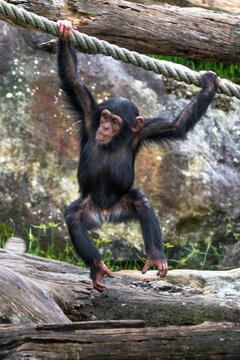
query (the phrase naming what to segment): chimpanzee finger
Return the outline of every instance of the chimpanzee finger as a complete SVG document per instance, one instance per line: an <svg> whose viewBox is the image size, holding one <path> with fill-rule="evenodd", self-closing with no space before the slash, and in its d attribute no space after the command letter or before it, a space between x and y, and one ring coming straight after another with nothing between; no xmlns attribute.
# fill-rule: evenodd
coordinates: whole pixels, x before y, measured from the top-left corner
<svg viewBox="0 0 240 360"><path fill-rule="evenodd" d="M142 270L142 274L145 274L148 270L150 266L149 261L148 263L148 259L144 265L143 269Z"/></svg>
<svg viewBox="0 0 240 360"><path fill-rule="evenodd" d="M166 261L165 260L160 262L159 262L157 266L158 266L158 270L157 275L159 275L161 277L165 277L167 274L168 270L168 266Z"/></svg>
<svg viewBox="0 0 240 360"><path fill-rule="evenodd" d="M69 39L72 33L72 28L69 28L68 31L68 37Z"/></svg>
<svg viewBox="0 0 240 360"><path fill-rule="evenodd" d="M113 278L114 278L114 274L107 268L106 267L105 273L108 277Z"/></svg>
<svg viewBox="0 0 240 360"><path fill-rule="evenodd" d="M69 36L69 29L70 31L70 35L72 31L71 27L71 23L69 21L65 21L64 26L63 35L64 39L67 39Z"/></svg>
<svg viewBox="0 0 240 360"><path fill-rule="evenodd" d="M59 30L60 24L61 26L61 21L59 20L58 19L56 24Z"/></svg>
<svg viewBox="0 0 240 360"><path fill-rule="evenodd" d="M99 292L103 292L105 288L103 287L97 286L97 284L94 288Z"/></svg>
<svg viewBox="0 0 240 360"><path fill-rule="evenodd" d="M162 278L166 276L166 270L164 269L162 269L157 272L157 276L160 276Z"/></svg>
<svg viewBox="0 0 240 360"><path fill-rule="evenodd" d="M72 24L69 20L68 29L67 37L70 38L72 31Z"/></svg>
<svg viewBox="0 0 240 360"><path fill-rule="evenodd" d="M156 275L162 277L164 277L164 274L163 276L164 272L164 269L160 266L158 266L158 270Z"/></svg>
<svg viewBox="0 0 240 360"><path fill-rule="evenodd" d="M63 32L64 28L63 23L59 20L58 19L57 25L59 32L60 36L63 37Z"/></svg>
<svg viewBox="0 0 240 360"><path fill-rule="evenodd" d="M168 271L168 269L162 269L159 275L160 275L161 278L165 277L167 275Z"/></svg>
<svg viewBox="0 0 240 360"><path fill-rule="evenodd" d="M103 292L105 288L105 285L100 282L99 280L94 280L96 281L93 281L94 288L98 291L101 292Z"/></svg>

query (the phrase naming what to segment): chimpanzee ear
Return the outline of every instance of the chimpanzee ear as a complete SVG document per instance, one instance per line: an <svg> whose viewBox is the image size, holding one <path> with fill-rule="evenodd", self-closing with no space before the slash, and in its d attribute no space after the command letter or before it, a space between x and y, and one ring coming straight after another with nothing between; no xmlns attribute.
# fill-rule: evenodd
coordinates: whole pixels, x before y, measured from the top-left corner
<svg viewBox="0 0 240 360"><path fill-rule="evenodd" d="M136 132L140 130L144 122L144 120L141 116L137 116L135 119L136 121L136 125L132 127L131 128L132 132Z"/></svg>

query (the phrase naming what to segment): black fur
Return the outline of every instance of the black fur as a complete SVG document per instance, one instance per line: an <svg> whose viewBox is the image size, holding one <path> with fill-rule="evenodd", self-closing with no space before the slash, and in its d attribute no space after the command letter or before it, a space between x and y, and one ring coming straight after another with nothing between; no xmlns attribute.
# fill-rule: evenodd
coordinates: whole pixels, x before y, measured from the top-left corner
<svg viewBox="0 0 240 360"><path fill-rule="evenodd" d="M87 231L100 225L105 220L113 222L136 220L140 222L146 250L149 259L165 259L163 248L161 231L158 220L146 196L141 190L132 188L134 180L134 164L136 155L142 144L149 142L160 142L170 140L184 140L187 134L195 125L204 114L218 87L218 79L214 73L208 72L202 76L202 89L194 100L173 121L160 118L145 119L142 128L135 133L130 129L136 125L136 118L139 114L137 108L130 100L119 97L108 100L98 105L90 91L83 82L78 71L76 54L72 45L69 41L59 40L58 59L60 86L64 91L69 104L81 121L79 130L80 138L80 158L78 170L78 179L80 191L82 197L74 202L66 209L65 216L72 242L77 252L91 269L91 278L95 279L99 269L100 255L89 236ZM123 121L123 127L120 133L114 137L110 143L102 145L97 142L96 136L99 125L101 113L105 108L112 113L121 117Z"/></svg>

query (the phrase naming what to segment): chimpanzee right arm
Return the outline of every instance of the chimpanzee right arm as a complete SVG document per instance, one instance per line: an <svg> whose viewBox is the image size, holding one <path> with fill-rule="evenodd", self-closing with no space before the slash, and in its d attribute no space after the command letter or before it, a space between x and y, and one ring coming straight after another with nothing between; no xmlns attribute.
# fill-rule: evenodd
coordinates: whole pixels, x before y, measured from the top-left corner
<svg viewBox="0 0 240 360"><path fill-rule="evenodd" d="M66 93L67 100L70 105L72 109L80 115L82 121L84 122L85 130L88 134L92 118L92 113L96 107L97 104L90 90L86 86L82 80L79 73L77 59L75 51L74 46L67 37L62 37L64 38L59 39L58 46L58 72L60 80L60 88Z"/></svg>

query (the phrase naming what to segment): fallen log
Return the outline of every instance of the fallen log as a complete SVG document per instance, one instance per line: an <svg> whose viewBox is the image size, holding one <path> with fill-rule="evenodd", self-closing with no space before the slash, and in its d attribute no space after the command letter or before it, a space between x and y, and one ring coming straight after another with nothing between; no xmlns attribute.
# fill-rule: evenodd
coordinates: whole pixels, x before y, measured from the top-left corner
<svg viewBox="0 0 240 360"><path fill-rule="evenodd" d="M165 2L170 4L173 5L184 7L186 6L189 7L197 6L216 11L224 11L240 13L239 0L157 0L154 2L159 3L163 3Z"/></svg>
<svg viewBox="0 0 240 360"><path fill-rule="evenodd" d="M25 254L21 255L0 249L0 323L39 323L46 322L69 323L73 320L82 320L91 319L92 315L91 310L92 304L90 298L92 285L87 272L83 268L80 274L78 268L69 264Z"/></svg>
<svg viewBox="0 0 240 360"><path fill-rule="evenodd" d="M227 323L206 323L196 326L192 326L152 328L142 328L143 323L139 322L99 322L64 324L18 325L0 325L0 357L9 360L28 358L29 359L43 359L70 360L74 359L99 360L113 359L117 360L132 359L142 360L151 359L206 359L239 359L240 343L240 326Z"/></svg>
<svg viewBox="0 0 240 360"><path fill-rule="evenodd" d="M221 322L226 321L236 323L240 318L239 297L235 295L240 283L240 270L233 270L225 272L203 272L199 271L193 272L184 270L170 271L164 281L156 277L154 272L149 272L144 276L139 272L129 271L121 273L115 273L115 279L104 278L106 289L103 294L93 290L88 270L59 261L42 258L27 254L14 254L13 252L1 249L0 254L0 323L28 324L33 323L56 323L67 324L72 321L97 320L141 319L145 321L148 326L152 326L198 324L205 321ZM226 293L219 289L225 288Z"/></svg>
<svg viewBox="0 0 240 360"><path fill-rule="evenodd" d="M26 358L37 359L89 359L152 359L166 358L177 359L238 359L240 346L240 327L236 324L240 318L238 299L235 300L233 283L238 286L240 270L232 270L228 272L171 271L165 281L158 281L154 272L149 271L146 276L130 271L116 274L115 279L104 279L108 288L101 294L91 290L92 286L86 270L69 264L25 254L16 254L8 250L0 250L0 323L0 359L13 360ZM216 298L208 291L215 289L211 282L225 284L231 280L233 291L232 298ZM176 326L158 327L162 324L195 324L208 319L218 321L218 323L205 323L194 326ZM101 321L85 321L72 323L71 320L83 320L88 319L105 319ZM144 324L157 326L145 328ZM229 296L231 288L227 290Z"/></svg>
<svg viewBox="0 0 240 360"><path fill-rule="evenodd" d="M46 17L51 20L56 20L60 18L67 18L73 21L79 31L131 50L147 54L157 54L183 56L235 64L240 64L240 39L239 16L226 13L219 13L199 8L182 8L175 6L161 6L128 2L120 0L102 1L103 0L77 1L72 0L60 2L56 0L35 1L31 0L26 2L20 2L22 7L27 10ZM13 24L11 20L0 15L0 19ZM10 0L9 3L19 3ZM32 29L29 23L28 29Z"/></svg>

